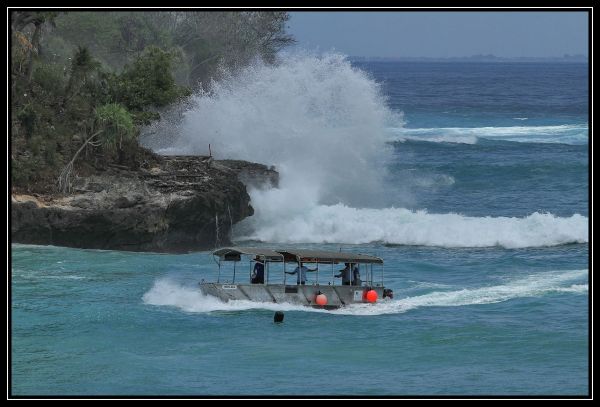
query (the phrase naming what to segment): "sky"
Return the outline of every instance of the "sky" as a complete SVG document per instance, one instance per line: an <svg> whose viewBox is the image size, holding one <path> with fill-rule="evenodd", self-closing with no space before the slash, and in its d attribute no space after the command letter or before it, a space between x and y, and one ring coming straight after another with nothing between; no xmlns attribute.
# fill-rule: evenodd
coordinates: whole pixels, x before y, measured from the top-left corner
<svg viewBox="0 0 600 407"><path fill-rule="evenodd" d="M375 12L356 11L352 12L291 12L288 31L296 38L298 47L311 50L328 51L334 50L350 56L377 57L465 57L481 54L492 54L499 57L561 57L566 54L579 54L588 55L588 17L585 11L563 12L413 12L406 11Z"/></svg>

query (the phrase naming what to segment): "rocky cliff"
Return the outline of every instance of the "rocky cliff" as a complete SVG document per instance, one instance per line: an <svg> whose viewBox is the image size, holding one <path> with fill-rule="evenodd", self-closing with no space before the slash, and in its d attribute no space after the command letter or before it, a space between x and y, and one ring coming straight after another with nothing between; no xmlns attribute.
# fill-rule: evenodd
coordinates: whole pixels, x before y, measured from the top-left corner
<svg viewBox="0 0 600 407"><path fill-rule="evenodd" d="M169 252L183 252L213 248L217 245L229 245L229 233L232 225L253 214L246 186L271 187L278 185L278 173L273 169L260 164L230 160L213 160L209 157L191 156L165 156L157 164L150 168L133 171L115 165L102 174L73 180L73 192L67 196L13 195L11 206L11 223L12 241L16 243L45 244L83 248Z"/></svg>

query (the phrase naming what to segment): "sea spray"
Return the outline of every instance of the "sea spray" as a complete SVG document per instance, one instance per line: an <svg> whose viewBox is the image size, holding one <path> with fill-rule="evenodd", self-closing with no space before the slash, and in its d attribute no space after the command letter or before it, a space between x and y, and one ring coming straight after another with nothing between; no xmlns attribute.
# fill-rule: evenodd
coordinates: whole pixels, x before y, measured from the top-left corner
<svg viewBox="0 0 600 407"><path fill-rule="evenodd" d="M287 192L278 196L283 205L294 207L300 205L307 209L317 204L334 204L340 202L354 206L383 207L390 194L383 185L386 161L390 158L391 149L385 142L385 127L391 124L402 125L401 115L392 113L387 107L379 85L364 72L353 67L341 54L328 54L321 57L304 55L291 56L275 66L256 63L238 74L226 76L224 80L212 84L210 92L201 92L194 97L193 108L185 113L180 124L169 129L171 143L166 148L164 141L149 144L160 153L181 154L208 154L209 143L215 157L241 159L275 165L281 176L281 189Z"/></svg>
<svg viewBox="0 0 600 407"><path fill-rule="evenodd" d="M423 188L451 187L456 181L450 174L439 174L436 179L422 181L425 175L400 172L388 175L386 164L391 160L390 130L405 136L445 141L462 133L461 143L474 143L481 134L512 137L517 133L530 137L530 127L464 129L444 128L445 136L439 140L436 129L403 129L402 116L389 110L378 83L338 54L327 54L321 57L301 54L289 56L276 66L257 63L235 75L224 76L224 80L212 84L211 91L197 94L180 122L170 128L169 143L149 144L163 154L207 154L210 143L215 157L242 159L275 165L281 176L279 189L249 190L255 214L235 226L235 238L284 243L356 243L382 242L394 244L454 247L479 247L500 246L508 248L534 247L587 242L588 218L577 214L563 219L549 213L533 213L523 218L505 217L470 217L452 213L439 214L403 209L419 206L410 188L416 184ZM584 131L584 127L547 126L535 128L535 132Z"/></svg>

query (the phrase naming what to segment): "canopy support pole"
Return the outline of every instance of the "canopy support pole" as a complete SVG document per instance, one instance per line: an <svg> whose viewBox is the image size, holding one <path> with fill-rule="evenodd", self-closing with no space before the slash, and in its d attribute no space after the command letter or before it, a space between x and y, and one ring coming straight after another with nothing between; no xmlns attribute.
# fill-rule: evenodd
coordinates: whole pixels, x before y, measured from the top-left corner
<svg viewBox="0 0 600 407"><path fill-rule="evenodd" d="M334 262L331 262L332 278L332 285L335 285L335 275L334 266Z"/></svg>
<svg viewBox="0 0 600 407"><path fill-rule="evenodd" d="M218 276L217 283L221 282L220 281L221 264L221 261L219 257L218 268Z"/></svg>

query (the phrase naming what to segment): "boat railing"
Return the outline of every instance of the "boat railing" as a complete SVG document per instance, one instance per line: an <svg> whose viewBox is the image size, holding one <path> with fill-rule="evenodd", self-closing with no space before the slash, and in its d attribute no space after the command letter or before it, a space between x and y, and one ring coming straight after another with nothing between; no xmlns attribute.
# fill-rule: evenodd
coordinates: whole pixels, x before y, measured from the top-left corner
<svg viewBox="0 0 600 407"><path fill-rule="evenodd" d="M316 266L316 270L307 272L305 285L317 286L322 285L339 286L346 285L334 275L339 272L339 263L333 262L314 262L316 263L303 262L304 265L312 266ZM273 285L279 284L288 285L297 285L297 276L288 277L287 271L288 265L293 264L294 268L300 264L295 262L275 261L264 260L264 283L256 283L254 284ZM226 279L223 283L238 284L250 284L252 279L252 274L256 260L250 259L247 273L241 273L242 268L237 265L243 261L234 261L229 275L232 279ZM349 284L353 286L383 286L383 264L381 264L381 279L380 283L376 283L375 274L372 263L355 263L359 265L359 269L361 284ZM221 283L223 272L221 263L219 260L217 283ZM274 270L274 266L281 265L280 270ZM353 282L353 274L351 274L351 279ZM243 275L248 277L241 277Z"/></svg>

